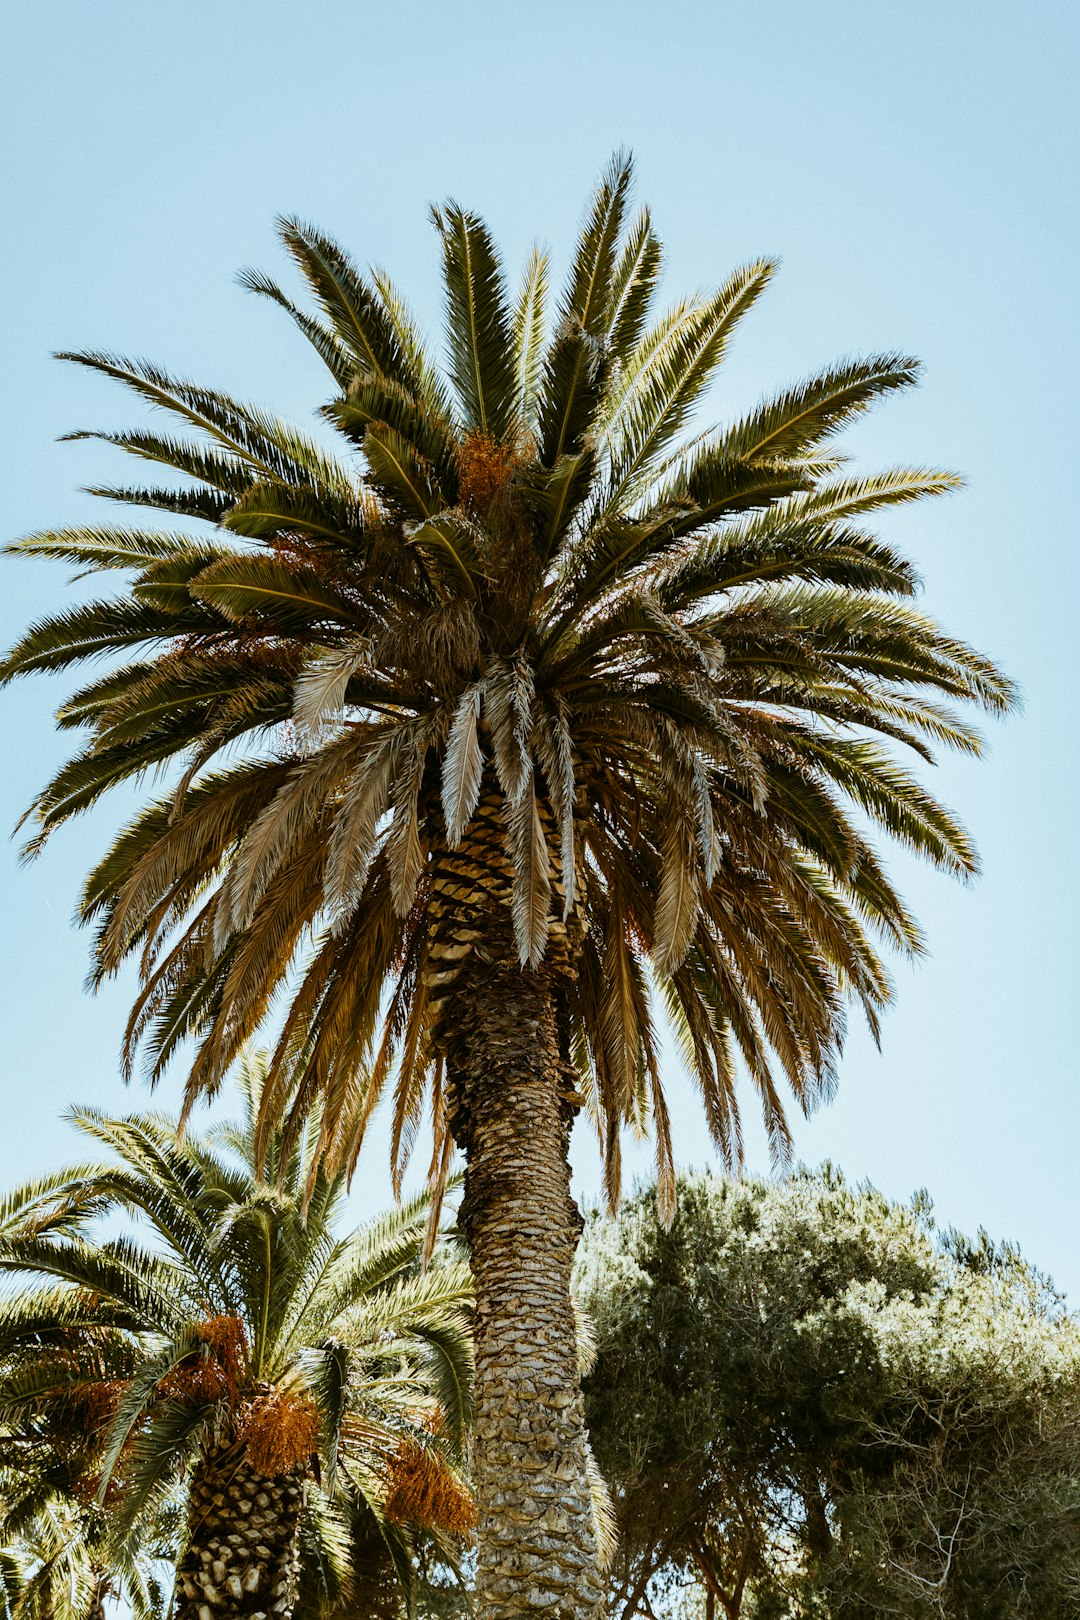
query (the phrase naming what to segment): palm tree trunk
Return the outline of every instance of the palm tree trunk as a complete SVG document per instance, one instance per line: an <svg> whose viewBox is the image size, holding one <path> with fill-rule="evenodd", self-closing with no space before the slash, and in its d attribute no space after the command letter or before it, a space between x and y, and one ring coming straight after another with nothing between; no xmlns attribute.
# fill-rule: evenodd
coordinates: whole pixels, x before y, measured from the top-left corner
<svg viewBox="0 0 1080 1620"><path fill-rule="evenodd" d="M92 1588L92 1596L85 1620L105 1620L107 1598L111 1595L111 1577L107 1571L100 1570L96 1565L93 1571L94 1578Z"/></svg>
<svg viewBox="0 0 1080 1620"><path fill-rule="evenodd" d="M433 870L433 992L442 998L436 1040L446 1064L446 1094L451 1127L468 1160L459 1222L469 1242L476 1293L473 1476L479 1512L475 1609L478 1620L516 1620L543 1615L552 1620L580 1620L599 1614L602 1598L570 1285L572 1263L582 1221L570 1194L567 1148L577 1101L560 1012L560 982L570 965L566 928L556 922L547 959L539 971L522 970L518 962L507 905L508 872L497 811L482 807L461 848L440 851Z"/></svg>
<svg viewBox="0 0 1080 1620"><path fill-rule="evenodd" d="M278 1620L290 1614L295 1600L298 1527L303 1504L303 1477L299 1471L274 1479L257 1473L246 1460L243 1443L208 1448L194 1471L190 1492L186 1545L177 1568L172 1620L210 1620L242 1616L249 1620Z"/></svg>
<svg viewBox="0 0 1080 1620"><path fill-rule="evenodd" d="M508 1620L542 1614L565 1620L591 1614L601 1599L570 1285L571 1266L582 1222L569 1192L568 1134L552 994L542 975L493 971L472 987L470 1029L457 1029L453 1049L461 1064L447 1062L454 1132L468 1154L465 1187L459 1219L470 1245L476 1294L476 1407L473 1474L480 1512L476 1604L479 1620Z"/></svg>

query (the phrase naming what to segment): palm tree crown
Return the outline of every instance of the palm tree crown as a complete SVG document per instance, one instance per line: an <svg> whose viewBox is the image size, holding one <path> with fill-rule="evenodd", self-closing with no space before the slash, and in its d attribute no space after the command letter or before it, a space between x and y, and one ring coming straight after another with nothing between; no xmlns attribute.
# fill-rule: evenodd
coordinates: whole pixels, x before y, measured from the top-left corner
<svg viewBox="0 0 1080 1620"><path fill-rule="evenodd" d="M137 956L144 981L125 1043L128 1064L141 1040L154 1077L186 1037L198 1038L188 1098L215 1087L286 981L288 1005L266 1092L268 1123L299 1070L293 1124L325 1093L325 1145L355 1152L374 1101L395 1072L395 1152L406 1154L432 1080L439 1166L449 1158L441 1062L445 1002L479 933L445 857L473 838L474 874L506 899L522 969L573 959L565 990L566 1036L617 1187L619 1126L653 1117L665 1194L671 1189L667 1118L657 1065L657 1017L673 1021L721 1149L738 1153L735 1065L741 1055L779 1151L787 1140L778 1076L806 1107L830 1080L849 996L875 1021L890 988L874 939L917 952L921 935L874 852L874 828L961 876L976 867L968 836L890 750L980 746L948 699L1003 711L1013 694L996 668L911 606L918 582L909 561L864 527L873 511L953 489L955 477L926 469L851 476L834 444L838 431L882 396L915 382L916 362L893 353L847 362L787 388L730 424L689 434L736 325L765 289L775 266L756 260L707 297L684 299L652 318L662 250L646 210L628 222L630 164L616 158L595 193L560 300L549 318L548 259L536 251L512 297L486 225L453 203L435 212L447 291L447 371L440 371L388 278L362 275L334 242L293 219L280 232L320 308L311 316L260 273L243 279L289 312L330 369L335 395L321 410L345 455L228 396L101 353L65 356L128 384L196 437L146 430L95 435L185 481L95 492L202 522L194 533L114 526L36 533L13 548L130 576L122 593L36 624L7 658L6 676L125 654L63 706L59 720L89 740L37 798L34 848L113 785L175 762L177 780L122 832L87 882L82 915L97 922L96 977Z"/></svg>
<svg viewBox="0 0 1080 1620"><path fill-rule="evenodd" d="M136 1577L148 1529L188 1499L186 1541L198 1551L206 1514L197 1489L201 1475L249 1482L252 1495L286 1489L298 1508L305 1480L310 1501L306 1528L297 1510L282 1531L292 1558L298 1531L306 1538L316 1578L333 1591L348 1590L350 1538L379 1530L406 1586L411 1576L410 1524L459 1533L471 1525L471 1501L452 1460L463 1444L469 1402L468 1273L452 1258L419 1274L427 1206L414 1202L349 1236L337 1236L345 1177L327 1177L312 1162L318 1131L284 1154L279 1133L270 1139L266 1180L254 1167L254 1118L262 1077L257 1064L242 1067L250 1107L245 1125L221 1127L216 1142L177 1137L175 1123L154 1115L109 1119L88 1111L74 1116L81 1130L110 1151L112 1162L76 1166L14 1192L1 1210L0 1270L21 1276L0 1299L0 1411L12 1434L6 1448L25 1495L40 1475L40 1503L96 1521L87 1544L105 1568ZM113 1210L135 1217L142 1231L103 1242L93 1223ZM251 1611L267 1607L266 1583L246 1601ZM273 1544L272 1524L254 1537Z"/></svg>

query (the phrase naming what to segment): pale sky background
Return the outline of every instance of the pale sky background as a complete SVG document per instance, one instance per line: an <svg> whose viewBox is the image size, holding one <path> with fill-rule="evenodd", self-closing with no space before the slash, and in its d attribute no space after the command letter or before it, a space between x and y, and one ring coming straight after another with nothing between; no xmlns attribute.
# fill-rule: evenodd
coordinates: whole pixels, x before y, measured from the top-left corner
<svg viewBox="0 0 1080 1620"><path fill-rule="evenodd" d="M56 443L71 428L133 425L140 413L115 387L49 359L53 348L104 347L143 356L307 423L325 391L322 369L283 316L233 283L243 264L287 275L272 223L280 211L305 215L396 276L430 327L438 326L437 255L426 206L451 194L489 218L513 274L537 236L565 263L585 199L610 151L628 143L668 252L667 293L710 285L751 256L780 254L783 271L743 327L710 411L734 416L761 394L845 354L899 348L926 361L923 387L882 410L848 442L866 469L902 462L951 466L969 479L963 495L891 518L887 532L913 553L926 578L925 605L950 628L996 657L1024 689L1025 714L992 729L989 759L944 763L932 783L975 831L986 871L968 890L893 856L903 888L930 935L930 959L901 968L880 1054L853 1028L836 1102L796 1130L797 1154L810 1164L827 1157L898 1198L927 1187L942 1221L1011 1238L1080 1301L1080 1097L1072 1024L1077 998L1077 548L1073 465L1078 437L1077 186L1080 7L1046 0L761 0L755 5L551 0L548 4L230 0L165 7L140 0L43 0L9 10L1 54L2 170L3 538L110 514L79 486L129 477L134 467L104 445ZM72 1099L123 1110L149 1101L118 1084L116 1056L130 984L91 999L82 992L89 942L70 925L79 884L122 806L114 801L20 869L15 840L1 845L0 1186L80 1152L60 1113ZM71 683L34 680L2 693L4 835L66 751L50 716ZM0 562L0 641L65 599L61 567ZM680 1161L710 1162L701 1115L686 1083L670 1075ZM383 1142L373 1139L357 1183L357 1208L372 1212L389 1196ZM596 1196L594 1156L577 1140L578 1191ZM768 1168L759 1131L748 1129L750 1168ZM179 1072L158 1099L176 1098Z"/></svg>

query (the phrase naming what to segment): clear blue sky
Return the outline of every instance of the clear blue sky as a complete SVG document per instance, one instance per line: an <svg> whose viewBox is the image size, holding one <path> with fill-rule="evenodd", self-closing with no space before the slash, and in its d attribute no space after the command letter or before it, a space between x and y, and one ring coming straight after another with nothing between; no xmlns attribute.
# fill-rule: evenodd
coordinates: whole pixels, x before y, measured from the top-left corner
<svg viewBox="0 0 1080 1620"><path fill-rule="evenodd" d="M948 625L997 657L1024 688L1026 713L993 733L989 760L943 765L934 785L976 831L986 872L968 891L898 861L904 889L930 934L931 958L902 970L881 1056L853 1030L835 1104L796 1130L798 1154L812 1164L827 1156L898 1197L928 1187L943 1220L1012 1237L1080 1301L1080 1099L1072 1024L1077 996L1077 548L1073 469L1078 433L1076 5L996 0L762 0L755 5L550 0L546 6L351 0L191 0L171 8L138 0L51 0L12 9L6 25L0 113L3 122L3 536L102 514L78 487L127 473L105 446L55 442L73 427L131 424L136 413L117 390L49 359L53 348L96 346L142 354L308 422L323 378L283 318L233 284L239 266L283 269L272 226L277 212L300 212L395 274L430 324L437 323L436 256L426 205L451 194L486 214L515 266L537 235L564 258L592 181L612 148L629 143L669 252L668 291L707 285L750 256L780 254L783 273L743 329L713 411L733 414L764 390L847 353L895 347L922 355L927 373L919 393L886 407L851 441L863 466L931 462L964 472L967 492L889 523L925 572L927 605ZM109 806L25 870L2 844L0 1184L48 1164L76 1147L58 1115L72 1098L118 1107L146 1102L118 1086L115 1057L129 986L91 1000L82 991L88 944L69 924L79 882L117 811ZM50 719L63 690L37 681L0 696L4 757L0 826L6 832L64 750ZM0 638L5 644L63 593L63 570L10 561L1 567ZM678 1153L687 1164L708 1159L694 1099L673 1075ZM375 1142L358 1190L368 1208L387 1196L383 1157ZM577 1144L580 1188L596 1189L589 1149ZM760 1135L750 1132L751 1165L765 1168Z"/></svg>

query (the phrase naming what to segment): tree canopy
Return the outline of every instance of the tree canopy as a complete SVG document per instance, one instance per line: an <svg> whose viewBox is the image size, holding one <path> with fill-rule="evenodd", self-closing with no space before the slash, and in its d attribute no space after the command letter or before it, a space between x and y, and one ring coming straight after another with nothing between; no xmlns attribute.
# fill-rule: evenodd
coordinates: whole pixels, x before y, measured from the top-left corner
<svg viewBox="0 0 1080 1620"><path fill-rule="evenodd" d="M585 1388L592 1443L615 1496L623 1546L611 1582L611 1613L620 1616L693 1612L693 1592L730 1616L1015 1620L1073 1613L1080 1593L1080 1326L1041 1277L1012 1248L936 1232L925 1200L900 1207L828 1170L777 1184L694 1176L682 1180L676 1224L665 1232L652 1190L637 1195L615 1222L596 1217L587 1229L577 1274L581 1298L594 1320L599 1356Z"/></svg>

